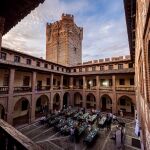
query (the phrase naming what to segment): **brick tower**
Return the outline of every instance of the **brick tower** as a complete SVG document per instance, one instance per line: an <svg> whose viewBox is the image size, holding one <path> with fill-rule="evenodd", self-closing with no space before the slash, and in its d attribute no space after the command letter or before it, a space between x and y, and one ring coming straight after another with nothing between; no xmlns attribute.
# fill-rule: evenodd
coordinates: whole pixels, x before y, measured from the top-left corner
<svg viewBox="0 0 150 150"><path fill-rule="evenodd" d="M75 65L82 62L82 46L83 32L83 28L77 26L74 22L74 16L72 15L66 14L62 14L61 20L53 23L51 24L47 24L46 29L46 60L60 64L64 65L69 66Z"/></svg>

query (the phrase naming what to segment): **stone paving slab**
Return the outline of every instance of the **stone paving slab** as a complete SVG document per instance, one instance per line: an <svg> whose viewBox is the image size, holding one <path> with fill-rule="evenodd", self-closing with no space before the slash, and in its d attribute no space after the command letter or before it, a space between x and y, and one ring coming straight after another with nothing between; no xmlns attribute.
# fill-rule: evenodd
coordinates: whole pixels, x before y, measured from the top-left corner
<svg viewBox="0 0 150 150"><path fill-rule="evenodd" d="M66 136L66 137L62 135L58 132L55 132L53 129L46 126L38 125L34 126L34 127L31 125L25 129L22 130L22 132L39 144L45 149L43 150L52 150L50 149L57 150L116 150L116 146L115 141L111 139L113 133L116 127L116 125L112 125L112 130L110 131L105 130L107 129L100 129L97 138L93 144L89 145L84 144L83 141L85 134L83 134L80 140L80 142L75 144L75 143L70 142L69 136ZM139 138L135 135L134 130L134 120L130 118L131 119L127 118L128 119L123 118L126 124L126 131L127 137L126 135L124 150L140 150L132 146L132 138Z"/></svg>

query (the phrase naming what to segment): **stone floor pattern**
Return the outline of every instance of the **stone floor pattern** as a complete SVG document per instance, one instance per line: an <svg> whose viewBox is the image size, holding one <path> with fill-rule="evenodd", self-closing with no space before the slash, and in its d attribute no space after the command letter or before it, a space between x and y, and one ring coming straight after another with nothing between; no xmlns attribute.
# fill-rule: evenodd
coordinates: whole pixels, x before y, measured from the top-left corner
<svg viewBox="0 0 150 150"><path fill-rule="evenodd" d="M36 122L32 124L18 129L19 130L25 135L31 139L35 142L42 146L44 150L111 150L109 149L114 150L118 149L116 147L115 141L111 139L111 136L116 126L117 125L112 125L112 129L109 132L104 129L100 129L99 132L98 136L94 143L92 145L88 146L82 143L85 135L82 136L79 143L74 143L70 142L69 136L64 136L59 133L61 132L55 132L53 129L53 127L50 128L45 125L41 125L38 121ZM121 149L128 150L140 150L136 147L133 147L132 144L132 138L138 139L138 138L134 133L134 120L130 118L123 118L123 119L126 123L126 135L124 148Z"/></svg>

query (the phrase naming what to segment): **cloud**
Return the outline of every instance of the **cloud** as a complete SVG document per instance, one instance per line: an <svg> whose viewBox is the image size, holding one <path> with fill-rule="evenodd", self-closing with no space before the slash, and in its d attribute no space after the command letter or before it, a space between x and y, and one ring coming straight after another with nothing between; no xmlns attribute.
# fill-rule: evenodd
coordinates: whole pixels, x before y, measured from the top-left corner
<svg viewBox="0 0 150 150"><path fill-rule="evenodd" d="M87 0L71 0L73 1L65 0L54 0L56 1L49 0L45 0L44 4L41 5L33 11L19 23L8 33L3 37L2 45L7 47L31 54L32 55L45 58L45 53L46 45L45 32L46 22L53 22L59 20L62 13L69 13L74 14L76 24L84 28L83 51L83 61L108 57L116 56L125 55L129 54L128 42L127 37L123 7L122 1L118 0L109 0L109 4L107 0L99 0L95 1Z"/></svg>

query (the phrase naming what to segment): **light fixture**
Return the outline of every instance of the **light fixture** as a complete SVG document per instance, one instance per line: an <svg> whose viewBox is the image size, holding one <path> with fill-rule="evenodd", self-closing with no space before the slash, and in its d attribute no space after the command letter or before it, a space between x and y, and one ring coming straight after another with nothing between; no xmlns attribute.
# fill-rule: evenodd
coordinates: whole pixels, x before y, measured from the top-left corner
<svg viewBox="0 0 150 150"><path fill-rule="evenodd" d="M107 87L109 84L108 80L106 80L102 82L102 85Z"/></svg>

